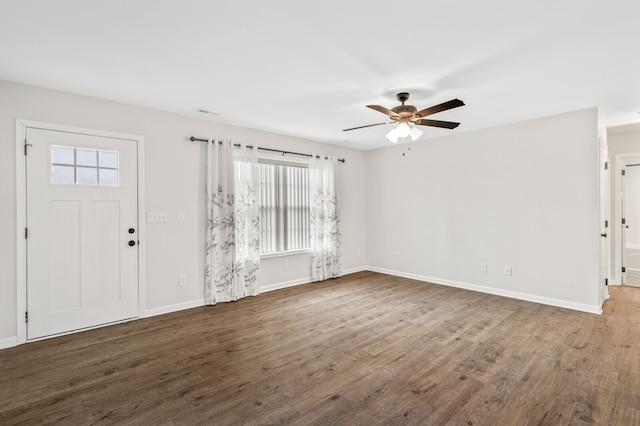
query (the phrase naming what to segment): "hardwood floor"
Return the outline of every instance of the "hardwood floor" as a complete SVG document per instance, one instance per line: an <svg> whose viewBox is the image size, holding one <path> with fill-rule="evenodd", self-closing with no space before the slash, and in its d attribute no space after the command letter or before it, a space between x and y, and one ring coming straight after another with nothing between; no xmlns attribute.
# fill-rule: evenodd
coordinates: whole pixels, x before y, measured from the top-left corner
<svg viewBox="0 0 640 426"><path fill-rule="evenodd" d="M208 306L0 350L0 425L28 424L253 425L278 424L303 425L444 425L561 425L565 424L640 425L640 288L610 287L611 297L600 316L425 283L364 271L331 281L285 289L231 303Z"/></svg>

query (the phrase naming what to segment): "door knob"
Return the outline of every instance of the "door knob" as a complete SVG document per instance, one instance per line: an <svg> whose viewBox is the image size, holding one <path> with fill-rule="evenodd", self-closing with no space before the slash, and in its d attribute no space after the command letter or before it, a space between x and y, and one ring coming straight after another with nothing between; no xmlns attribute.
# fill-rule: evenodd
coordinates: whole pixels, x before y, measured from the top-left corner
<svg viewBox="0 0 640 426"><path fill-rule="evenodd" d="M607 233L601 233L601 237L607 237Z"/></svg>
<svg viewBox="0 0 640 426"><path fill-rule="evenodd" d="M132 234L135 233L135 229L133 228L129 228L128 231L128 233Z"/></svg>
<svg viewBox="0 0 640 426"><path fill-rule="evenodd" d="M136 244L135 241L131 240L128 242L129 247L130 246L134 246Z"/></svg>

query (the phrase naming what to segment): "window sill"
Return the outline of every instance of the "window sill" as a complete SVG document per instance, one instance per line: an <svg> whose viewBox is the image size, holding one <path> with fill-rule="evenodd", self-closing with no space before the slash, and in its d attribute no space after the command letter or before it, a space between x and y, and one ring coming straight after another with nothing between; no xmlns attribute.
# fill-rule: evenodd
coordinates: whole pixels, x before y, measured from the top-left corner
<svg viewBox="0 0 640 426"><path fill-rule="evenodd" d="M264 259L280 257L296 255L311 253L311 249L303 249L299 250L294 250L282 252L269 253L263 254L260 255L261 259Z"/></svg>

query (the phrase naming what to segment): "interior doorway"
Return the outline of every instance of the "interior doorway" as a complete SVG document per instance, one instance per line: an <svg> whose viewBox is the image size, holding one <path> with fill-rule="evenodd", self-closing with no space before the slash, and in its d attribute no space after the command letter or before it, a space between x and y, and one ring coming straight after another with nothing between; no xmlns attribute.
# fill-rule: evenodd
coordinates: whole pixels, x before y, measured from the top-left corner
<svg viewBox="0 0 640 426"><path fill-rule="evenodd" d="M621 218L620 222L621 250L621 262L622 284L631 286L640 287L640 155L638 156L631 156L620 160L620 204Z"/></svg>

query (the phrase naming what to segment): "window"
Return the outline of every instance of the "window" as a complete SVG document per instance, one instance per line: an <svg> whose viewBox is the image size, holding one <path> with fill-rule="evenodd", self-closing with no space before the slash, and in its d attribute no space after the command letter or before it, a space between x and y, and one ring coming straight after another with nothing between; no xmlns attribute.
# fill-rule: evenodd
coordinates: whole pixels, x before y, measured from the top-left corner
<svg viewBox="0 0 640 426"><path fill-rule="evenodd" d="M304 164L279 162L267 160L260 160L259 173L261 208L261 254L266 254L306 249L310 248L309 229L309 189L308 167Z"/></svg>
<svg viewBox="0 0 640 426"><path fill-rule="evenodd" d="M52 145L51 150L51 182L58 184L80 184L110 186L118 186L119 182L119 152L115 151L110 151Z"/></svg>

